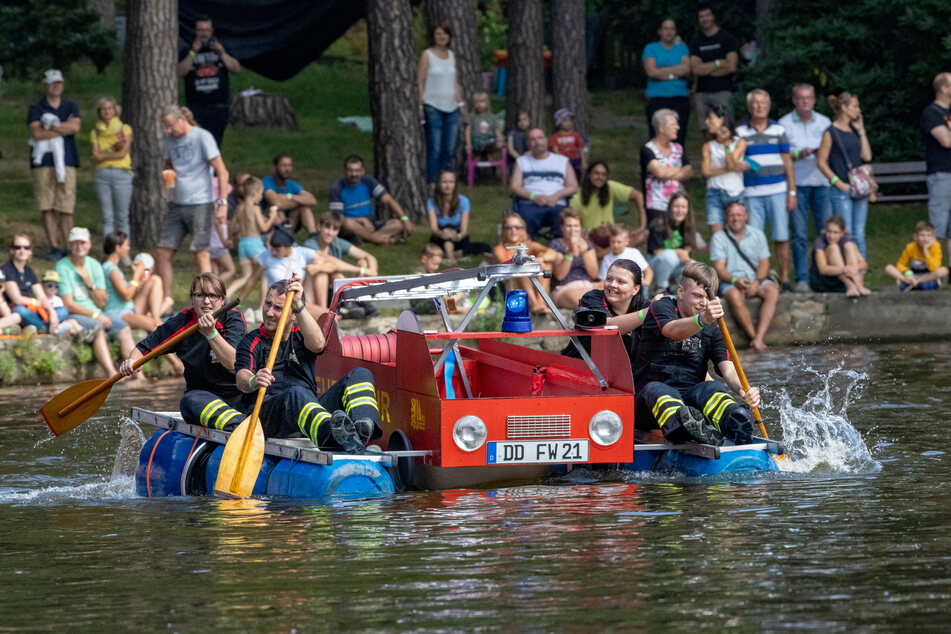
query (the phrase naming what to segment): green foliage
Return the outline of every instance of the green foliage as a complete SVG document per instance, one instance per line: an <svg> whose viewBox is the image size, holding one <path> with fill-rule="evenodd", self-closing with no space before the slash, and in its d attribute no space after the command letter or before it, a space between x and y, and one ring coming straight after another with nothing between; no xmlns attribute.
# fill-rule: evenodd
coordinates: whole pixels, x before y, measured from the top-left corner
<svg viewBox="0 0 951 634"><path fill-rule="evenodd" d="M7 73L20 78L36 78L47 68L67 69L73 62L86 58L101 72L115 56L116 44L115 34L99 26L99 14L87 5L86 0L10 0L0 5L0 62Z"/></svg>
<svg viewBox="0 0 951 634"><path fill-rule="evenodd" d="M65 362L58 350L54 348L48 349L40 344L37 337L29 335L19 336L14 346L12 355L6 354L13 357L13 362L21 367L30 375L39 375L52 376L60 372L65 366ZM0 376L5 376L2 366L0 364Z"/></svg>
<svg viewBox="0 0 951 634"><path fill-rule="evenodd" d="M481 70L487 71L493 68L496 62L495 49L507 49L507 22L503 13L501 0L485 0L479 3L478 20L478 42Z"/></svg>
<svg viewBox="0 0 951 634"><path fill-rule="evenodd" d="M0 383L12 383L16 380L18 373L18 364L14 354L7 350L0 351Z"/></svg>
<svg viewBox="0 0 951 634"><path fill-rule="evenodd" d="M73 344L72 351L78 365L84 365L92 361L94 355L91 347L83 341L77 341Z"/></svg>
<svg viewBox="0 0 951 634"><path fill-rule="evenodd" d="M790 89L795 83L810 82L817 88L817 109L828 113L825 97L845 90L859 97L876 161L907 161L923 158L923 143L917 126L921 111L933 98L931 83L935 74L944 69L951 38L944 27L951 19L951 4L938 0L871 0L858 4L839 3L828 0L773 0L772 11L760 26L767 46L763 59L748 74L743 89L762 87L771 93L774 117L792 109Z"/></svg>
<svg viewBox="0 0 951 634"><path fill-rule="evenodd" d="M65 366L65 362L58 349L53 348L40 354L33 365L33 369L37 374L47 376L54 376L60 373Z"/></svg>

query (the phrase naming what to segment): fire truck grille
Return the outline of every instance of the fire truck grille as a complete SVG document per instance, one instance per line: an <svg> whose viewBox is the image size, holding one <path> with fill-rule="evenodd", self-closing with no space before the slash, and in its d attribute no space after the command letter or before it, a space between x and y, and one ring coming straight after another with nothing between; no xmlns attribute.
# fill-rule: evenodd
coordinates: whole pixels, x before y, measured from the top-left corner
<svg viewBox="0 0 951 634"><path fill-rule="evenodd" d="M570 438L571 420L571 415L542 415L540 416L507 416L506 421L506 438L511 439L538 438Z"/></svg>

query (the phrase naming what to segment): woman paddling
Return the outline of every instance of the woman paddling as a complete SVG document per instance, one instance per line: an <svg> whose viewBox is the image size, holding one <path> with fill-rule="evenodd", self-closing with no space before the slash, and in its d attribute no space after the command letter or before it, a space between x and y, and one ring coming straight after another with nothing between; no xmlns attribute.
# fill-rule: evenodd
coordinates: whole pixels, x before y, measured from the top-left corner
<svg viewBox="0 0 951 634"><path fill-rule="evenodd" d="M136 345L129 357L120 364L119 373L128 377L139 370L133 370L132 363L198 320L198 331L187 337L166 352L176 354L185 366L185 393L180 404L183 418L188 422L230 431L242 421L234 410L240 408L242 395L237 389L234 376L235 348L246 332L246 324L239 310L233 308L216 320L213 313L226 304L225 286L221 279L213 273L201 273L193 279L190 292L192 307L177 314L158 326L154 332ZM219 410L228 416L216 416Z"/></svg>

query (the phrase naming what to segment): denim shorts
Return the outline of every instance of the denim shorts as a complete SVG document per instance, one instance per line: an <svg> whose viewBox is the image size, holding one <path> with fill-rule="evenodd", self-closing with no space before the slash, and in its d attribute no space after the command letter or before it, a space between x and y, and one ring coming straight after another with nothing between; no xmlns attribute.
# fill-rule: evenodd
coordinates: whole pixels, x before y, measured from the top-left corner
<svg viewBox="0 0 951 634"><path fill-rule="evenodd" d="M779 242L785 242L789 240L790 230L790 213L786 208L787 193L782 192L776 194L761 196L747 196L746 205L749 215L751 225L765 232L765 223L769 220L772 240Z"/></svg>
<svg viewBox="0 0 951 634"><path fill-rule="evenodd" d="M725 210L728 204L735 201L742 202L743 196L742 192L734 196L730 195L725 190L717 188L708 188L706 191L706 219L707 225L721 224L725 224Z"/></svg>

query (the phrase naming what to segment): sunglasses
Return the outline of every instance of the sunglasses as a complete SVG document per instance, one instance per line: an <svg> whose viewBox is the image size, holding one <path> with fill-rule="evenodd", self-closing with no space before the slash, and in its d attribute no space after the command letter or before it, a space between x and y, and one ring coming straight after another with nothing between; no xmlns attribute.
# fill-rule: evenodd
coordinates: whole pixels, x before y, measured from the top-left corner
<svg viewBox="0 0 951 634"><path fill-rule="evenodd" d="M49 283L44 283L44 287L50 289L58 289L60 285L58 284L60 283L51 282L47 282Z"/></svg>
<svg viewBox="0 0 951 634"><path fill-rule="evenodd" d="M208 299L213 301L222 299L224 296L216 294L196 293L192 293L191 296L194 299L201 301Z"/></svg>
<svg viewBox="0 0 951 634"><path fill-rule="evenodd" d="M12 245L10 250L31 250L32 247L29 245Z"/></svg>
<svg viewBox="0 0 951 634"><path fill-rule="evenodd" d="M521 225L505 225L505 230L515 230L522 229L525 228Z"/></svg>

